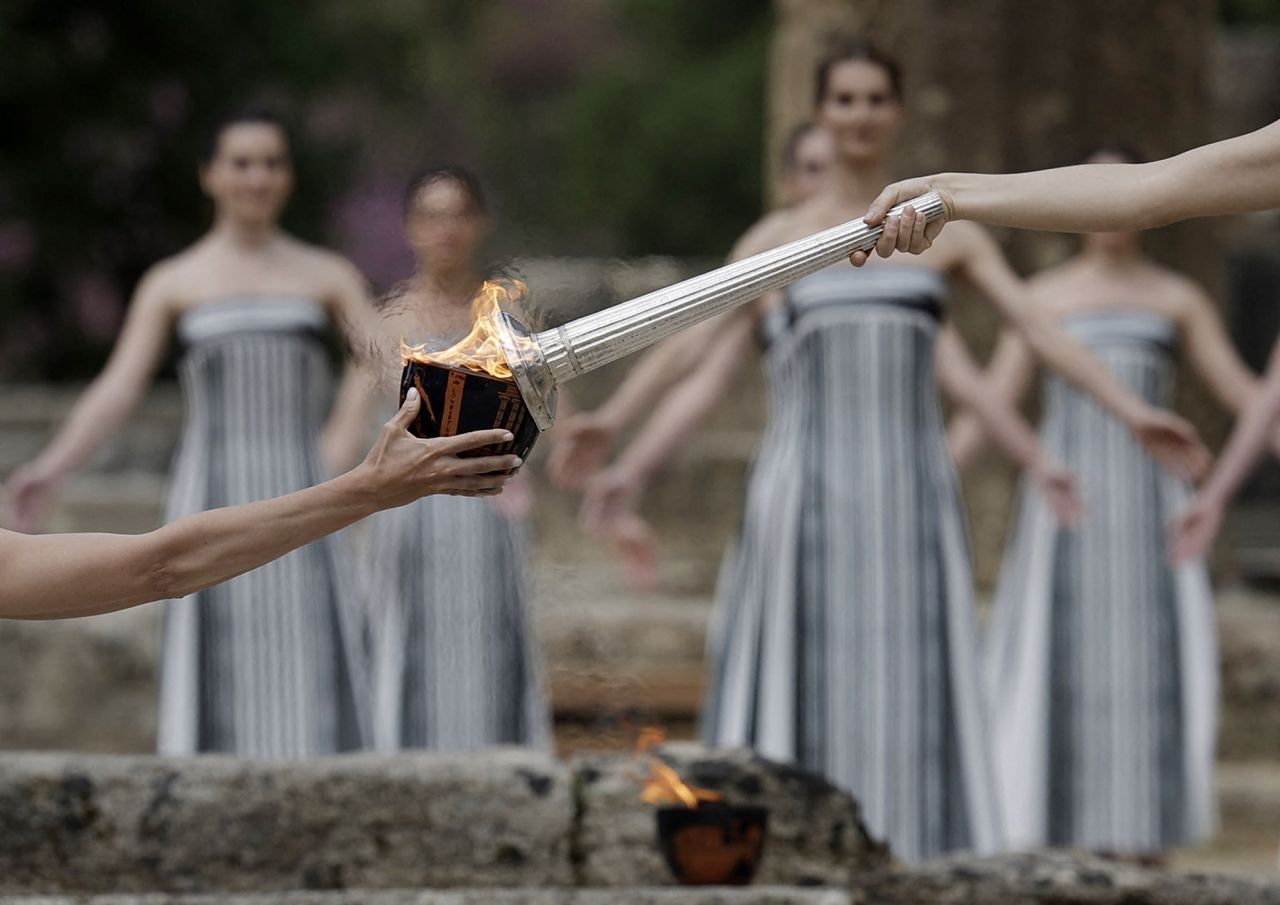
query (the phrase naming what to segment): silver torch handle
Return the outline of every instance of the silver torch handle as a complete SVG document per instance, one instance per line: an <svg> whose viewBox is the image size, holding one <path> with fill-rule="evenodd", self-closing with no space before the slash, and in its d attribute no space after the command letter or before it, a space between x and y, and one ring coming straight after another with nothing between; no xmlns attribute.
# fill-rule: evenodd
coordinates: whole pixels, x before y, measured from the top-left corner
<svg viewBox="0 0 1280 905"><path fill-rule="evenodd" d="M556 384L595 369L662 340L675 333L849 257L856 250L870 250L880 238L884 226L871 227L860 218L764 252L536 334L536 338ZM895 207L889 214L898 214L909 204L929 222L945 215L945 205L938 194L932 192Z"/></svg>

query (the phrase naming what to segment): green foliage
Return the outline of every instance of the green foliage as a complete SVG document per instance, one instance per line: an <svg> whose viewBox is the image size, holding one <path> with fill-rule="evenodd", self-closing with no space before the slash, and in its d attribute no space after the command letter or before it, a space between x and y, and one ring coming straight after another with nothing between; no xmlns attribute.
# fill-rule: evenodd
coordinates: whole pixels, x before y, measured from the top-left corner
<svg viewBox="0 0 1280 905"><path fill-rule="evenodd" d="M1223 23L1235 26L1260 26L1280 29L1280 3L1275 0L1221 0L1220 9L1220 18Z"/></svg>
<svg viewBox="0 0 1280 905"><path fill-rule="evenodd" d="M282 111L294 124L298 187L285 226L306 238L339 246L383 283L407 262L401 247L380 264L373 259L400 240L395 196L410 174L424 166L449 161L474 166L498 203L502 252L513 254L721 254L760 211L762 102L769 0L363 0L314 0L309 5L232 0L193 4L156 0L104 5L84 0L10 0L0 12L0 256L0 376L82 377L96 370L114 335L128 292L146 267L194 240L208 224L208 209L195 180L197 154L213 122L226 112L261 104Z"/></svg>

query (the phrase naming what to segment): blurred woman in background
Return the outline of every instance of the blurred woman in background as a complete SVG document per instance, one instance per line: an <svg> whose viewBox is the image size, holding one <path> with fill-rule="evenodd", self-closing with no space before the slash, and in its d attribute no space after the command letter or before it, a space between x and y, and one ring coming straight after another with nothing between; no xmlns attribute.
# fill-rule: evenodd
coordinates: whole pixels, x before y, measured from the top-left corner
<svg viewBox="0 0 1280 905"><path fill-rule="evenodd" d="M373 520L369 576L374 664L374 733L379 749L419 748L461 750L501 744L548 746L550 725L529 611L526 516L532 501L526 480L518 475L500 495L491 499L431 498L381 514ZM410 182L406 195L406 236L416 259L416 273L383 303L382 346L391 350L402 337L441 351L466 336L473 327L486 275L479 256L490 229L485 195L477 178L466 168L451 166L428 170ZM388 406L393 404L401 363L398 357L384 363L377 382ZM352 455L364 446L362 439L351 447Z"/></svg>
<svg viewBox="0 0 1280 905"><path fill-rule="evenodd" d="M718 403L759 334L765 341L771 415L749 482L742 533L720 581L704 734L713 745L750 745L765 755L809 766L858 796L872 831L887 838L897 855L914 860L957 849L995 850L1003 845L978 671L972 589L962 509L936 398L934 355L950 275L967 277L1016 326L1050 365L1101 399L1174 466L1193 469L1203 453L1186 423L1135 398L1050 319L1026 304L1023 287L985 231L968 229L914 267L828 268L727 316L701 360L614 465L597 475L585 500L588 522L630 509L647 480ZM733 253L739 259L856 218L884 181L889 153L903 119L901 78L895 63L865 44L846 47L821 64L816 80L817 119L835 138L837 165L828 190L797 206L767 216L744 236Z"/></svg>
<svg viewBox="0 0 1280 905"><path fill-rule="evenodd" d="M93 381L50 446L9 480L13 525L33 531L60 483L122 425L142 400L175 334L181 347L179 369L188 415L173 468L166 519L295 492L325 479L320 437L332 376L323 334L332 324L355 326L368 316L365 282L346 260L282 232L278 219L294 185L289 142L282 121L269 114L253 112L225 119L214 132L199 170L200 185L214 205L213 226L198 242L149 270L135 292L123 330L103 372ZM257 570L168 605L161 654L159 751L171 755L218 752L258 758L300 758L359 748L366 742L367 692L359 634L362 615L348 557L339 539L324 538ZM351 404L358 383L347 380L338 405Z"/></svg>
<svg viewBox="0 0 1280 905"><path fill-rule="evenodd" d="M1042 442L1079 478L1086 510L1077 531L1057 527L1035 495L1025 495L998 589L985 666L995 722L995 756L1009 841L1024 849L1050 845L1147 854L1204 838L1213 828L1213 776L1218 678L1213 606L1205 564L1199 558L1173 567L1166 528L1187 504L1188 489L1165 474L1115 418L1058 379L1046 386ZM1178 348L1224 407L1236 413L1258 394L1258 382L1236 355L1209 300L1196 284L1146 258L1136 231L1088 234L1077 257L1037 275L1029 284L1037 302L1055 317L1134 392L1153 405L1171 405ZM1015 405L1034 377L1034 364L1022 340L1006 335L998 347L990 382ZM978 449L972 419L962 416L952 428L966 460ZM1110 148L1089 156L1087 163L1138 163L1136 153Z"/></svg>

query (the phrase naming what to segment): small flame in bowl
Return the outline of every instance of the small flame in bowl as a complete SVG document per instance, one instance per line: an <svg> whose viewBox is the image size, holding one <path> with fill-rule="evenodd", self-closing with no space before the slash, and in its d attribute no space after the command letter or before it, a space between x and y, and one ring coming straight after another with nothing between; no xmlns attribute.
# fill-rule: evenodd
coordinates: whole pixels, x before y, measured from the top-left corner
<svg viewBox="0 0 1280 905"><path fill-rule="evenodd" d="M401 354L404 360L481 372L497 378L510 379L513 375L502 349L497 326L502 310L502 305L523 296L527 289L526 283L513 279L507 284L486 280L472 305L473 327L465 337L453 346L441 351L428 351L426 344L410 345L402 338L400 344Z"/></svg>
<svg viewBox="0 0 1280 905"><path fill-rule="evenodd" d="M703 802L722 801L724 796L713 790L690 786L682 780L676 770L653 755L649 754L650 775L642 790L640 797L645 803L657 805L683 805L689 808L696 808ZM641 731L636 750L637 755L644 754L665 740L665 733L660 729L648 727Z"/></svg>

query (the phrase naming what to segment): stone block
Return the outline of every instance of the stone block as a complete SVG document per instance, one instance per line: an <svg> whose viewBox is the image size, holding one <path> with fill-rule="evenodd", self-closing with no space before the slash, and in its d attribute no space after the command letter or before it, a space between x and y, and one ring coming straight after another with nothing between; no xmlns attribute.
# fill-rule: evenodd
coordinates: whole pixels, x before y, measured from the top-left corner
<svg viewBox="0 0 1280 905"><path fill-rule="evenodd" d="M476 754L335 757L305 762L255 762L209 757L180 760L23 754L0 758L0 894L38 893L221 892L361 888L418 888L547 886L570 885L573 877L569 857L573 804L567 767L543 754L519 749L494 749Z"/></svg>
<svg viewBox="0 0 1280 905"><path fill-rule="evenodd" d="M689 784L721 792L731 804L765 805L769 812L766 839L757 881L764 884L845 887L855 875L883 863L886 853L865 833L855 801L818 776L762 759L746 750L714 751L692 743L665 745L659 752ZM643 886L674 883L657 845L655 809L638 798L647 770L640 759L584 757L574 762L579 815L574 850L582 886Z"/></svg>

